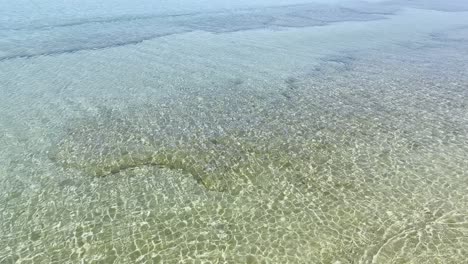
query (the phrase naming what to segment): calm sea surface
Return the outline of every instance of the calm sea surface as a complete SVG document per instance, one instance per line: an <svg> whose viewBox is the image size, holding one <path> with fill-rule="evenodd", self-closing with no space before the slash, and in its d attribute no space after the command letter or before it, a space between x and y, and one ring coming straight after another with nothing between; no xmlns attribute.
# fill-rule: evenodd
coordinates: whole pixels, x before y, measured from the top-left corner
<svg viewBox="0 0 468 264"><path fill-rule="evenodd" d="M452 263L466 263L468 256L468 2L458 1L317 1L273 0L224 2L212 0L156 1L52 1L0 0L0 263Z"/></svg>

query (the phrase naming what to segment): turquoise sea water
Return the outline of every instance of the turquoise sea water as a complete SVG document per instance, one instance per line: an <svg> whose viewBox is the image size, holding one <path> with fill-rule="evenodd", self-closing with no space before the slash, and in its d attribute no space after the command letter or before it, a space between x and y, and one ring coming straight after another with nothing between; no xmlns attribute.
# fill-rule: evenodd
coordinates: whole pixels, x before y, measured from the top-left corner
<svg viewBox="0 0 468 264"><path fill-rule="evenodd" d="M118 1L66 1L51 3L0 0L0 263L467 263L468 249L468 5L462 1L443 3L439 1L243 1L232 3L217 1Z"/></svg>

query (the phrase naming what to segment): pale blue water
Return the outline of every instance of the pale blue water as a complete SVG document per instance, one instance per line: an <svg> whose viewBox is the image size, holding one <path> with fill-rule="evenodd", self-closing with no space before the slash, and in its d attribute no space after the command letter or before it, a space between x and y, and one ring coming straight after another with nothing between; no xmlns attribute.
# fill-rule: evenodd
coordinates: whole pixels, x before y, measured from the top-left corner
<svg viewBox="0 0 468 264"><path fill-rule="evenodd" d="M98 1L0 1L0 263L465 263L468 258L468 43L468 4L463 1L269 1Z"/></svg>

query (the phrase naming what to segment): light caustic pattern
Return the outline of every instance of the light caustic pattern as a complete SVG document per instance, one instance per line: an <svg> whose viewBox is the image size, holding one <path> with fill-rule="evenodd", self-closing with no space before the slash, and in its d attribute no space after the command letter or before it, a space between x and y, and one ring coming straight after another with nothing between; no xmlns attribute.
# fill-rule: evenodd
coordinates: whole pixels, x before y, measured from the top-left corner
<svg viewBox="0 0 468 264"><path fill-rule="evenodd" d="M350 52L330 52L329 56L312 54L307 36L321 36L322 44L313 42L315 52L338 40L325 34L308 35L298 27L334 22L333 16L357 20L380 20L385 12L358 13L348 9L334 9L319 23L296 6L269 10L278 19L266 25L248 22L249 27L230 28L218 24L226 14L212 14L222 18L209 22L181 17L170 20L175 23L181 19L195 31L206 25L205 31L170 36L132 46L90 51L80 45L80 52L69 54L54 45L40 45L25 52L10 48L11 54L1 54L0 145L0 263L464 263L468 257L468 122L467 27L459 27L451 31L435 32L422 41L396 42L383 48L385 41L375 40L375 50L362 51L362 45ZM292 23L297 28L290 31L219 34L214 33L277 26ZM77 24L45 28L45 30L59 30ZM72 52L78 42L65 42ZM261 35L262 46L255 42L253 35ZM105 23L112 25L115 21L89 21L85 23Z"/></svg>
<svg viewBox="0 0 468 264"><path fill-rule="evenodd" d="M243 80L231 81L231 88L217 93L198 91L158 103L115 108L104 106L88 117L71 119L55 137L46 157L64 177L60 182L45 184L44 194L28 201L25 194L11 192L6 197L2 219L2 246L0 253L2 262L60 263L85 261L91 263L173 263L179 261L187 263L357 263L462 263L468 256L467 173L468 129L466 77L461 68L437 75L445 65L437 65L438 58L427 58L427 50L442 54L455 66L458 60L434 46L419 54L413 50L410 61L388 54L361 60L354 56L329 57L312 73L285 79L281 89L268 92L242 90ZM28 203L18 203L22 198Z"/></svg>

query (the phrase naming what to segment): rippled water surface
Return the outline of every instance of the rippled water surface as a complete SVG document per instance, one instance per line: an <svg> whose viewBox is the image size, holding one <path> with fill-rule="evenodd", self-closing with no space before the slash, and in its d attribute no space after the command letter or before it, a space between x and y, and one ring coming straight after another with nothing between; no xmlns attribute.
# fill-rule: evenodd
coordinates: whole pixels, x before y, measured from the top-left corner
<svg viewBox="0 0 468 264"><path fill-rule="evenodd" d="M218 1L182 1L176 5L167 1L73 1L47 4L36 1L0 2L0 263L467 263L468 247L468 5L462 1L314 1L242 1L230 4Z"/></svg>

